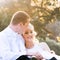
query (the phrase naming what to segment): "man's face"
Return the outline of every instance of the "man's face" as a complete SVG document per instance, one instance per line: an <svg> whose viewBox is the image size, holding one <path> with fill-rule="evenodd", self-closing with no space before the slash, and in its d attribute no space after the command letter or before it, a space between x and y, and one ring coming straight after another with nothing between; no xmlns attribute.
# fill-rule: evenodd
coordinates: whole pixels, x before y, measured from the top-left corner
<svg viewBox="0 0 60 60"><path fill-rule="evenodd" d="M23 25L23 33L25 31L29 24L29 21L24 24Z"/></svg>
<svg viewBox="0 0 60 60"><path fill-rule="evenodd" d="M24 25L22 22L18 25L18 32L20 33L24 33L24 32L28 26L30 22L31 21L27 21Z"/></svg>

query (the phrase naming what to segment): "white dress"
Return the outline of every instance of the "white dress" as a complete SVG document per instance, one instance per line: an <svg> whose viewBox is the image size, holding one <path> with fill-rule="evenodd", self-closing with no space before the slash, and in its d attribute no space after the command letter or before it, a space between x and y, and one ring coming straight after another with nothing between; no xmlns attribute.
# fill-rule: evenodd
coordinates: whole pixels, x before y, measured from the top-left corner
<svg viewBox="0 0 60 60"><path fill-rule="evenodd" d="M50 58L54 57L58 60L60 60L60 56L55 55L50 53L51 52L45 51L39 46L41 45L35 44L33 48L27 49L26 49L29 54L39 52L44 58L45 59L52 59Z"/></svg>

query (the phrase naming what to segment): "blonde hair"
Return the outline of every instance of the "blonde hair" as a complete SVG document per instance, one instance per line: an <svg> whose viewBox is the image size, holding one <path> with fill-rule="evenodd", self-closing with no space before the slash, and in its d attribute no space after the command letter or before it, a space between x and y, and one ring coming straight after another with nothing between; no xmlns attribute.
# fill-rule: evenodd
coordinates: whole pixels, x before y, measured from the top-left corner
<svg viewBox="0 0 60 60"><path fill-rule="evenodd" d="M34 35L37 35L36 31L34 30L34 26L30 23L28 27L29 29L33 31Z"/></svg>
<svg viewBox="0 0 60 60"><path fill-rule="evenodd" d="M33 42L39 44L39 41L36 37L37 33L34 29L34 26L30 23L28 27L28 28L32 30L35 37L34 38Z"/></svg>

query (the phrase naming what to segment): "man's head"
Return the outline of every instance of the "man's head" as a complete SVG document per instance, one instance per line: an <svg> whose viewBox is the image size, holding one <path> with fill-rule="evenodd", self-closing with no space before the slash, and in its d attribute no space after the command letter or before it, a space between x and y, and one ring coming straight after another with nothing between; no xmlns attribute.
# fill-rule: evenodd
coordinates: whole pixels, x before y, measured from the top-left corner
<svg viewBox="0 0 60 60"><path fill-rule="evenodd" d="M22 11L18 11L12 16L11 23L14 25L16 25L20 23L21 21L24 25L27 21L30 21L30 17L26 12Z"/></svg>
<svg viewBox="0 0 60 60"><path fill-rule="evenodd" d="M14 14L13 14L10 24L14 29L15 30L19 33L24 31L25 29L28 25L31 19L30 18L30 17L26 12L22 11L18 11Z"/></svg>

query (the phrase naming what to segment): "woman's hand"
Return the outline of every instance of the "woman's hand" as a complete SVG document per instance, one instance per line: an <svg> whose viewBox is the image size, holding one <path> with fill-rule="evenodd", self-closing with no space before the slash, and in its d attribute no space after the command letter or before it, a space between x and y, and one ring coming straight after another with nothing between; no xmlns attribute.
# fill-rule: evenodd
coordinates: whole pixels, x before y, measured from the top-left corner
<svg viewBox="0 0 60 60"><path fill-rule="evenodd" d="M43 60L44 59L42 55L38 52L30 53L32 52L28 53L27 51L27 55L30 56L28 55L33 56L38 60Z"/></svg>
<svg viewBox="0 0 60 60"><path fill-rule="evenodd" d="M39 53L37 52L33 54L37 59L37 60L41 60L44 59L42 55Z"/></svg>

